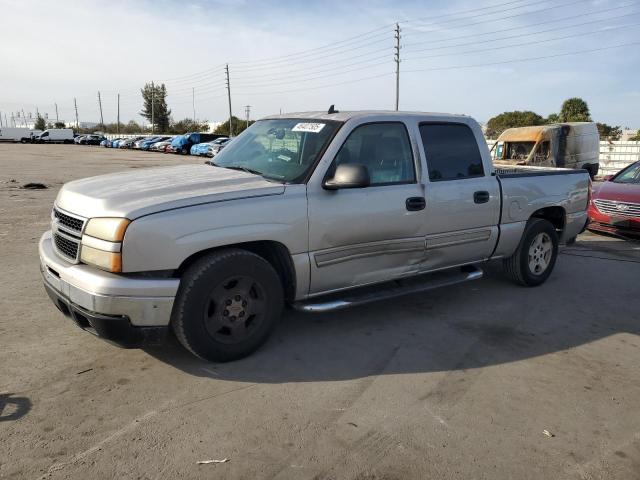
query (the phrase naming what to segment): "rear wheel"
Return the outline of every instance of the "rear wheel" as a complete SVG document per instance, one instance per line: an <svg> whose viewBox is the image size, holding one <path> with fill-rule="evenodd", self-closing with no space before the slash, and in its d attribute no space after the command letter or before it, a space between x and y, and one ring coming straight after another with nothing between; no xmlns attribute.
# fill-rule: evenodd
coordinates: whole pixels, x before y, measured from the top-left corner
<svg viewBox="0 0 640 480"><path fill-rule="evenodd" d="M534 218L529 220L520 243L515 253L503 261L503 265L505 272L510 279L524 286L536 286L545 282L553 270L557 258L558 246L558 236L554 227L548 220Z"/></svg>
<svg viewBox="0 0 640 480"><path fill-rule="evenodd" d="M183 346L199 357L211 361L231 361L249 355L265 342L280 317L283 305L283 291L279 276L270 263L261 257L245 250L231 249L210 254L195 262L183 275L173 311L171 321L175 334Z"/></svg>

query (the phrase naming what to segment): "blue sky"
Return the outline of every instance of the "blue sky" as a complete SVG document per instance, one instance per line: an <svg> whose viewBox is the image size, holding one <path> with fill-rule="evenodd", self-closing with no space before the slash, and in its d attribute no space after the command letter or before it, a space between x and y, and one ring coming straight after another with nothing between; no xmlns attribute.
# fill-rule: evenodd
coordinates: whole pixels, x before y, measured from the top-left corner
<svg viewBox="0 0 640 480"><path fill-rule="evenodd" d="M595 121L640 128L640 3L632 1L585 0L509 0L271 2L242 0L198 1L43 1L1 0L0 85L0 111L46 112L53 119L57 102L61 119L73 120L73 97L77 98L81 121L98 121L97 91L101 90L105 121L115 121L117 92L121 94L121 120L139 119L140 87L147 81L166 82L174 118L192 117L192 89L195 89L196 117L213 121L225 119L228 111L222 64L230 63L233 111L244 117L244 106L250 104L253 118L283 111L326 109L331 103L342 109L391 109L394 105L393 23L399 21L402 31L400 109L468 113L482 122L505 110L532 110L544 115L558 111L563 100L576 95L588 101ZM602 50L571 55L563 54L606 48Z"/></svg>

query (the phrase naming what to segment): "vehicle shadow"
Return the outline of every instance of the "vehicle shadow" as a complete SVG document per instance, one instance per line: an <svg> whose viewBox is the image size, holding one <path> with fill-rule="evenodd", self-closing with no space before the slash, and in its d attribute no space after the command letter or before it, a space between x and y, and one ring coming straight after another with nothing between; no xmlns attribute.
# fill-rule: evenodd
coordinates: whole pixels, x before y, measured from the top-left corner
<svg viewBox="0 0 640 480"><path fill-rule="evenodd" d="M26 415L31 409L32 404L29 398L25 397L13 397L14 393L8 393L6 394L0 394L0 422L16 420Z"/></svg>
<svg viewBox="0 0 640 480"><path fill-rule="evenodd" d="M536 288L521 287L504 278L499 263L487 264L485 279L334 313L308 314L288 311L267 344L248 358L224 364L209 363L195 358L172 338L165 346L147 349L150 355L191 375L236 381L273 383L296 382L339 381L369 376L472 369L516 361L562 351L618 334L640 335L637 280L640 276L640 244L606 241L591 236L570 247L563 247L554 273L544 285ZM640 338L626 336L620 340L640 349Z"/></svg>

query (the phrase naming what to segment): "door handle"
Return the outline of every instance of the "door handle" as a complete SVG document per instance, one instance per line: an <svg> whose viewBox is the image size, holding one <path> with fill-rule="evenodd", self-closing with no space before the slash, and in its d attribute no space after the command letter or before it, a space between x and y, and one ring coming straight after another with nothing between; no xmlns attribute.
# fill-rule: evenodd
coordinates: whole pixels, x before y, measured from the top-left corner
<svg viewBox="0 0 640 480"><path fill-rule="evenodd" d="M474 202L477 204L487 203L490 199L490 195L489 192L485 191L477 191L475 192L474 193Z"/></svg>
<svg viewBox="0 0 640 480"><path fill-rule="evenodd" d="M416 211L423 210L426 206L426 201L424 197L411 197L406 199L406 209L409 211Z"/></svg>

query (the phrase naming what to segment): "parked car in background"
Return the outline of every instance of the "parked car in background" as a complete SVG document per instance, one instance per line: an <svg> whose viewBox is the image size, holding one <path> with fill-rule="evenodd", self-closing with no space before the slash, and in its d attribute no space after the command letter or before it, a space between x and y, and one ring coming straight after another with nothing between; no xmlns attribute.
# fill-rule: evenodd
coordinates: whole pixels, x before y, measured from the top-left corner
<svg viewBox="0 0 640 480"><path fill-rule="evenodd" d="M74 135L73 142L76 144L80 144L80 142L87 136L85 135Z"/></svg>
<svg viewBox="0 0 640 480"><path fill-rule="evenodd" d="M590 181L587 171L511 166L505 172L494 169L480 125L468 116L411 112L339 112L329 111L272 116L253 123L214 159L216 167L192 164L116 173L69 182L60 189L54 204L50 231L43 234L38 247L44 285L55 306L80 327L109 340L129 345L163 340L171 328L184 347L205 360L226 361L245 357L264 343L276 325L285 303L305 312L325 312L478 279L484 274L478 265L493 259L502 259L506 275L520 285L531 287L543 284L554 271L559 244L581 232L586 224ZM548 290L536 293L543 302Z"/></svg>
<svg viewBox="0 0 640 480"><path fill-rule="evenodd" d="M106 140L106 136L99 134L91 134L86 136L79 142L79 143L83 145L99 145L102 141Z"/></svg>
<svg viewBox="0 0 640 480"><path fill-rule="evenodd" d="M625 168L615 175L605 177L605 181L594 188L592 199L589 206L589 222L588 229L592 231L612 234L620 236L640 237L640 160Z"/></svg>
<svg viewBox="0 0 640 480"><path fill-rule="evenodd" d="M226 137L222 137L211 141L196 144L191 147L190 154L200 156L207 156L212 157L211 151L213 146L219 145L229 139Z"/></svg>
<svg viewBox="0 0 640 480"><path fill-rule="evenodd" d="M141 136L137 136L139 137L134 137L125 139L119 142L118 144L118 148L132 148L133 144L137 141L142 139L143 137Z"/></svg>
<svg viewBox="0 0 640 480"><path fill-rule="evenodd" d="M579 169L587 169L592 179L598 174L599 166L599 135L596 122L573 122L547 125L512 128L505 130L499 137L493 147L493 160L495 165L522 165Z"/></svg>
<svg viewBox="0 0 640 480"><path fill-rule="evenodd" d="M212 158L216 156L225 146L227 146L232 139L230 138L225 138L227 137L219 139L211 143L211 147L209 149L207 156Z"/></svg>
<svg viewBox="0 0 640 480"><path fill-rule="evenodd" d="M193 132L195 133L188 133L177 137L171 142L172 152L185 155L189 154L191 148L194 144L208 142L225 136L224 135L217 134L199 133Z"/></svg>
<svg viewBox="0 0 640 480"><path fill-rule="evenodd" d="M175 137L176 136L172 137L167 137L167 139L162 141L157 142L150 145L149 150L153 151L164 152L167 147L171 144L171 142Z"/></svg>
<svg viewBox="0 0 640 480"><path fill-rule="evenodd" d="M150 150L151 147L155 144L164 141L168 140L170 137L166 136L159 136L149 139L140 141L139 144L138 148L142 150Z"/></svg>
<svg viewBox="0 0 640 480"><path fill-rule="evenodd" d="M74 143L74 133L72 129L68 129L48 129L38 136L36 141L39 143Z"/></svg>

